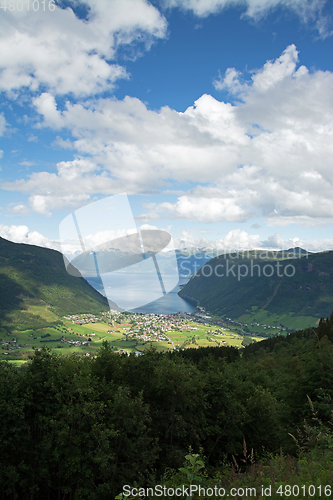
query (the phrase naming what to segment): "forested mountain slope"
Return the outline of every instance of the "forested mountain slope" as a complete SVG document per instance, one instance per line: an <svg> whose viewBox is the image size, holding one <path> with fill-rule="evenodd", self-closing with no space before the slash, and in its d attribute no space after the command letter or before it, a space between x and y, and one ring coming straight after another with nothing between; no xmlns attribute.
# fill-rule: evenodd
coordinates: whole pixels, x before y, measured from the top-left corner
<svg viewBox="0 0 333 500"><path fill-rule="evenodd" d="M62 254L54 250L31 245L13 243L0 237L0 326L7 327L11 325L29 328L30 323L36 326L37 317L32 315L27 311L22 312L22 307L26 298L33 298L38 299L49 306L56 315L61 316L68 314L105 311L109 308L107 300L94 289L82 278L73 277L66 272Z"/></svg>
<svg viewBox="0 0 333 500"><path fill-rule="evenodd" d="M246 313L251 313L256 310L261 310L280 315L288 313L292 313L297 316L312 316L317 318L329 316L333 308L333 251L306 255L295 248L295 252L280 252L276 254L268 252L250 252L219 256L211 260L200 269L183 288L179 293L180 297L193 299L209 311L236 318Z"/></svg>

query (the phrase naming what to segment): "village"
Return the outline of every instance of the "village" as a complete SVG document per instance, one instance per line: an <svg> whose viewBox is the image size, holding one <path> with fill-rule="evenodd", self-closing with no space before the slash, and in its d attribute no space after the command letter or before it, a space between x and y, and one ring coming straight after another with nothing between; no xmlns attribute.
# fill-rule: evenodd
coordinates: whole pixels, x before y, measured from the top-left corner
<svg viewBox="0 0 333 500"><path fill-rule="evenodd" d="M63 317L62 324L36 331L14 332L10 339L0 339L0 344L3 355L19 357L17 350L31 352L44 346L53 349L62 349L64 353L69 351L76 351L81 352L88 356L96 355L103 341L108 341L113 350L120 353L142 353L153 344L159 351L164 352L171 350L212 346L232 346L240 349L252 342L257 342L268 336L280 335L285 328L266 325L259 323L251 323L251 327L260 326L263 333L250 332L247 324L227 318L214 317L207 313L204 308L198 307L196 312L180 312L173 314L147 314L112 310L98 314L76 314Z"/></svg>
<svg viewBox="0 0 333 500"><path fill-rule="evenodd" d="M153 342L164 341L171 342L167 334L174 331L195 331L199 328L186 324L191 320L202 321L201 317L194 315L185 313L167 314L147 314L112 311L106 313L102 313L99 317L89 314L74 315L65 317L66 320L70 320L72 324L81 325L86 325L90 323L106 322L111 327L107 330L107 334L118 333L121 327L121 334L127 339L136 339L145 342ZM209 317L207 316L205 320L206 325ZM95 335L95 332L89 335Z"/></svg>
<svg viewBox="0 0 333 500"><path fill-rule="evenodd" d="M180 312L173 314L149 314L112 311L96 316L87 314L67 316L65 319L75 325L81 327L89 325L89 330L95 324L106 323L108 327L105 338L100 337L100 329L88 334L88 342L96 342L109 339L121 336L113 341L115 350L122 339L128 344L122 344L120 352L133 350L138 351L140 346L154 342L161 343L161 347L174 350L187 348L211 345L212 341L217 346L233 345L238 348L243 347L241 342L246 334L240 327L241 323L230 325L231 321L214 318L207 314L204 308L200 307L197 312L189 313ZM97 335L99 337L95 339L91 338ZM254 341L262 340L258 337Z"/></svg>

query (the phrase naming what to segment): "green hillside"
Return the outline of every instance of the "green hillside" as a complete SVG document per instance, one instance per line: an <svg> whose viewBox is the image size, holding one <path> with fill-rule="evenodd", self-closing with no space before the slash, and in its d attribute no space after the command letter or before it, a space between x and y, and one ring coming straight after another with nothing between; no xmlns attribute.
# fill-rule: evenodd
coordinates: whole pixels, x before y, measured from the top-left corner
<svg viewBox="0 0 333 500"><path fill-rule="evenodd" d="M264 317L271 314L277 316L288 315L294 317L309 318L309 323L313 324L321 317L329 316L333 307L333 251L307 255L299 249L294 251L282 252L250 252L226 255L220 256L211 260L193 276L189 282L179 293L180 297L193 299L208 311L234 319L239 318L252 320L256 316Z"/></svg>
<svg viewBox="0 0 333 500"><path fill-rule="evenodd" d="M65 269L62 254L53 250L30 245L13 243L0 237L0 328L9 329L15 328L21 330L32 328L41 328L60 317L68 314L83 313L92 313L109 310L108 301L94 289L82 278L77 278L68 274ZM25 306L26 299L36 299L41 306L48 306L49 318L43 317L35 313L31 314Z"/></svg>

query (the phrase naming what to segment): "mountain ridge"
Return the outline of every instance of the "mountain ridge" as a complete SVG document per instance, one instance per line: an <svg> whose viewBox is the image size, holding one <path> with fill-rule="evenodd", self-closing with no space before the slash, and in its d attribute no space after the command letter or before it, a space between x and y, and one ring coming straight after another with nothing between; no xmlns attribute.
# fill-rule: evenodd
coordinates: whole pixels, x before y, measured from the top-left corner
<svg viewBox="0 0 333 500"><path fill-rule="evenodd" d="M265 255L262 250L258 259L258 252L247 252L246 257L240 253L232 255L228 254L212 259L199 270L182 289L179 293L181 297L193 300L208 311L223 316L230 316L233 320L245 314L251 315L256 311L266 311L270 314L282 315L288 313L298 316L311 316L315 318L326 317L331 314L333 307L333 251L322 252L310 254L301 252L299 257L293 259L290 250L279 253L286 258L272 258L272 252ZM263 274L266 266L267 276ZM291 249L294 254L299 250Z"/></svg>
<svg viewBox="0 0 333 500"><path fill-rule="evenodd" d="M59 251L22 243L16 243L0 238L0 326L7 328L16 327L29 327L29 320L33 325L41 319L24 310L24 299L27 298L39 300L46 305L59 317L69 314L92 312L92 313L105 311L109 310L109 302L82 278L73 277L66 272L62 255Z"/></svg>

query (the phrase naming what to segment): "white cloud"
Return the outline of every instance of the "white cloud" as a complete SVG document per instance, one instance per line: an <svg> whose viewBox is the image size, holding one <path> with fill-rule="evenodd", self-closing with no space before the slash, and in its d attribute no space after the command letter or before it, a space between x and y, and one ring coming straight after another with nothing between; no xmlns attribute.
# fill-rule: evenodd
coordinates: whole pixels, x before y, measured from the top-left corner
<svg viewBox="0 0 333 500"><path fill-rule="evenodd" d="M142 224L137 228L140 230L156 230L160 229L159 227L148 224Z"/></svg>
<svg viewBox="0 0 333 500"><path fill-rule="evenodd" d="M175 247L179 249L200 248L210 248L216 243L211 241L206 238L201 237L201 238L196 237L192 232L186 230L182 230L180 236L174 239L175 243Z"/></svg>
<svg viewBox="0 0 333 500"><path fill-rule="evenodd" d="M0 224L0 236L10 241L17 243L22 243L44 247L59 250L60 247L58 243L50 240L41 234L36 231L30 231L28 227L24 225L17 226L15 225L9 226Z"/></svg>
<svg viewBox="0 0 333 500"><path fill-rule="evenodd" d="M112 88L118 79L128 77L125 69L114 62L118 47L126 45L132 47L135 42L144 42L147 49L154 39L165 36L166 22L157 9L144 0L86 0L85 4L90 8L88 19L78 19L71 8L62 9L57 6L52 13L46 8L45 12L41 9L35 12L28 11L24 1L22 12L6 10L6 15L0 17L0 41L2 49L0 55L0 90L9 91L28 88L35 91L41 87L47 88L54 94L66 94L71 93L77 96L91 95Z"/></svg>
<svg viewBox="0 0 333 500"><path fill-rule="evenodd" d="M34 165L34 162L28 161L23 161L19 163L20 165L29 167L30 166Z"/></svg>
<svg viewBox="0 0 333 500"><path fill-rule="evenodd" d="M333 246L333 238L306 240L301 239L297 237L292 238L285 240L280 233L276 233L273 235L269 236L267 240L262 241L262 247L265 248L284 249L288 249L298 247L302 248L310 252L320 252L330 250L332 250Z"/></svg>
<svg viewBox="0 0 333 500"><path fill-rule="evenodd" d="M154 40L165 37L167 24L166 20L158 9L146 0L84 0L89 13L87 19L79 19L70 7L63 9L57 6L53 12L47 10L27 11L27 2L23 2L23 10L6 11L6 15L0 17L0 41L2 49L0 55L0 90L8 92L14 98L19 91L29 89L35 92L41 89L54 95L71 94L75 96L87 96L113 89L117 80L130 77L125 68L116 63L117 53L120 47L126 47L131 53L129 57L134 58L144 49L149 49ZM330 33L329 19L320 15L326 0L165 0L164 5L192 10L197 16L206 16L227 7L245 6L247 15L253 18L265 14L279 5L297 12L306 22L314 22L322 37ZM69 3L74 8L78 3L73 0Z"/></svg>
<svg viewBox="0 0 333 500"><path fill-rule="evenodd" d="M65 206L66 207L70 207L74 209L81 206L86 204L90 199L89 195L83 193L81 194L72 194L63 196L59 195L55 196L49 195L34 195L29 198L29 203L33 211L42 215L51 216L50 210L55 210L60 209Z"/></svg>
<svg viewBox="0 0 333 500"><path fill-rule="evenodd" d="M182 231L181 236L174 239L174 248L205 248L222 253L225 251L233 251L257 249L287 249L296 247L300 247L311 252L316 252L330 250L333 248L333 238L307 240L303 240L297 237L288 239L284 239L280 233L276 233L268 237L268 240L260 240L259 235L252 235L243 230L237 229L228 232L224 238L212 240L205 238L197 238L189 231ZM11 225L11 226L0 224L0 237L16 243L23 243L62 251L58 241L51 240L36 231L30 231L28 227L24 225ZM93 247L106 241L115 239L130 233L131 231L120 230L116 231L100 232L87 237ZM64 247L65 253L72 256L78 248L74 245L68 242ZM160 229L154 226L145 225L139 229Z"/></svg>
<svg viewBox="0 0 333 500"><path fill-rule="evenodd" d="M296 243L298 244L296 245L310 252L316 252L331 251L333 247L333 239L331 238L325 238L327 239L323 239L319 240L318 239L310 240L301 240L297 239Z"/></svg>
<svg viewBox="0 0 333 500"><path fill-rule="evenodd" d="M186 248L188 249L193 248L197 249L204 248L216 253L233 252L244 250L262 249L273 250L287 250L291 248L299 247L310 252L321 252L333 249L333 238L307 240L301 239L297 237L285 239L280 233L273 234L265 240L261 240L259 235L254 234L250 234L246 231L239 229L235 229L228 232L225 237L218 239L199 238L189 231L183 230L180 237L175 238L175 247L182 249Z"/></svg>
<svg viewBox="0 0 333 500"><path fill-rule="evenodd" d="M239 95L239 101L233 104L221 102L205 94L183 113L164 107L158 111L150 111L139 99L128 97L121 101L105 98L78 104L67 103L63 109L57 109L56 99L48 92L33 101L43 118L42 126L57 129L68 129L72 131L71 145L66 140L66 147L78 150L78 158L72 161L57 163L57 172L35 172L26 180L3 183L2 188L30 193L32 207L40 213L47 213L54 209L82 203L95 193L109 195L125 191L129 193L156 193L160 190L170 191L174 183L192 182L196 187L179 195L177 201L152 206L140 217L143 222L166 216L212 222L221 220L240 221L255 215L266 217L271 225L276 221L299 221L305 224L325 221L329 224L333 216L333 172L331 168L333 153L333 74L328 71L309 71L303 66L298 67L298 54L295 46L290 45L276 61L269 61L261 68L252 73L250 82L241 82L241 74L235 74L227 81L231 91Z"/></svg>
<svg viewBox="0 0 333 500"><path fill-rule="evenodd" d="M15 205L8 207L8 209L9 211L17 214L25 214L29 213L29 209L23 204L17 204L19 205Z"/></svg>
<svg viewBox="0 0 333 500"><path fill-rule="evenodd" d="M226 237L220 240L221 248L230 250L235 249L239 249L241 250L257 248L262 246L258 235L250 235L245 231L240 229L236 229L230 231L226 236Z"/></svg>
<svg viewBox="0 0 333 500"><path fill-rule="evenodd" d="M33 104L34 104L39 114L43 115L48 124L56 128L61 127L61 118L60 114L57 109L57 105L54 96L49 93L45 92L40 95L33 100Z"/></svg>
<svg viewBox="0 0 333 500"><path fill-rule="evenodd" d="M32 136L29 136L27 140L29 141L27 142L38 142L38 137L34 135L30 135Z"/></svg>
<svg viewBox="0 0 333 500"><path fill-rule="evenodd" d="M0 113L0 135L1 137L4 133L6 128L6 121L4 116L3 113Z"/></svg>
<svg viewBox="0 0 333 500"><path fill-rule="evenodd" d="M315 26L318 30L320 35L324 37L331 34L331 20L324 16L322 12L324 5L331 0L164 0L167 7L179 7L185 10L190 10L199 17L205 17L223 10L230 7L245 7L245 12L247 16L255 19L260 18L278 7L283 7L291 10L297 14L305 23L315 22Z"/></svg>
<svg viewBox="0 0 333 500"><path fill-rule="evenodd" d="M242 222L251 214L236 204L234 198L210 198L182 196L178 198L176 203L171 203L165 202L157 205L150 214L144 214L140 217L148 219L152 216L153 220L155 218L155 214L161 213L167 213L166 218L192 219L201 222L210 222L221 221Z"/></svg>
<svg viewBox="0 0 333 500"><path fill-rule="evenodd" d="M240 160L238 148L249 142L245 128L237 122L231 105L218 102L210 96L204 95L184 113L179 113L165 106L158 112L148 110L142 102L135 98L126 97L122 102L112 99L102 99L88 103L84 106L80 104L73 105L68 102L65 111L49 110L44 114L44 124L54 128L60 126L70 128L75 139L74 145L81 154L93 156L96 163L104 166L104 170L112 174L114 188L131 192L148 192L166 184L164 179L188 180L190 168L193 181L205 181L213 175L218 176L221 172L221 154L225 148L230 153L224 156L223 170L231 170L233 165ZM109 194L110 182L105 183L105 194ZM34 102L39 107L39 98Z"/></svg>
<svg viewBox="0 0 333 500"><path fill-rule="evenodd" d="M228 68L223 79L221 77L213 82L216 89L219 90L227 89L234 94L240 94L243 98L256 89L259 93L264 93L277 86L281 82L285 80L289 77L298 77L306 75L308 73L307 69L303 66L296 73L295 71L298 58L298 53L294 44L288 46L281 56L274 61L267 61L261 70L255 71L252 77L252 87L247 83L241 83L240 79L242 75L241 73L233 68Z"/></svg>
<svg viewBox="0 0 333 500"><path fill-rule="evenodd" d="M226 89L228 90L232 89L234 94L241 93L244 89L244 85L239 80L241 73L234 68L228 68L225 73L224 79L222 78L220 73L218 78L213 80L213 84L216 90L222 90Z"/></svg>
<svg viewBox="0 0 333 500"><path fill-rule="evenodd" d="M291 217L289 216L280 216L279 215L272 217L266 217L266 224L271 227L277 226L282 227L288 226L291 224L296 224L303 227L314 228L324 227L328 226L333 225L333 217L318 217L314 218L307 215L300 215Z"/></svg>

